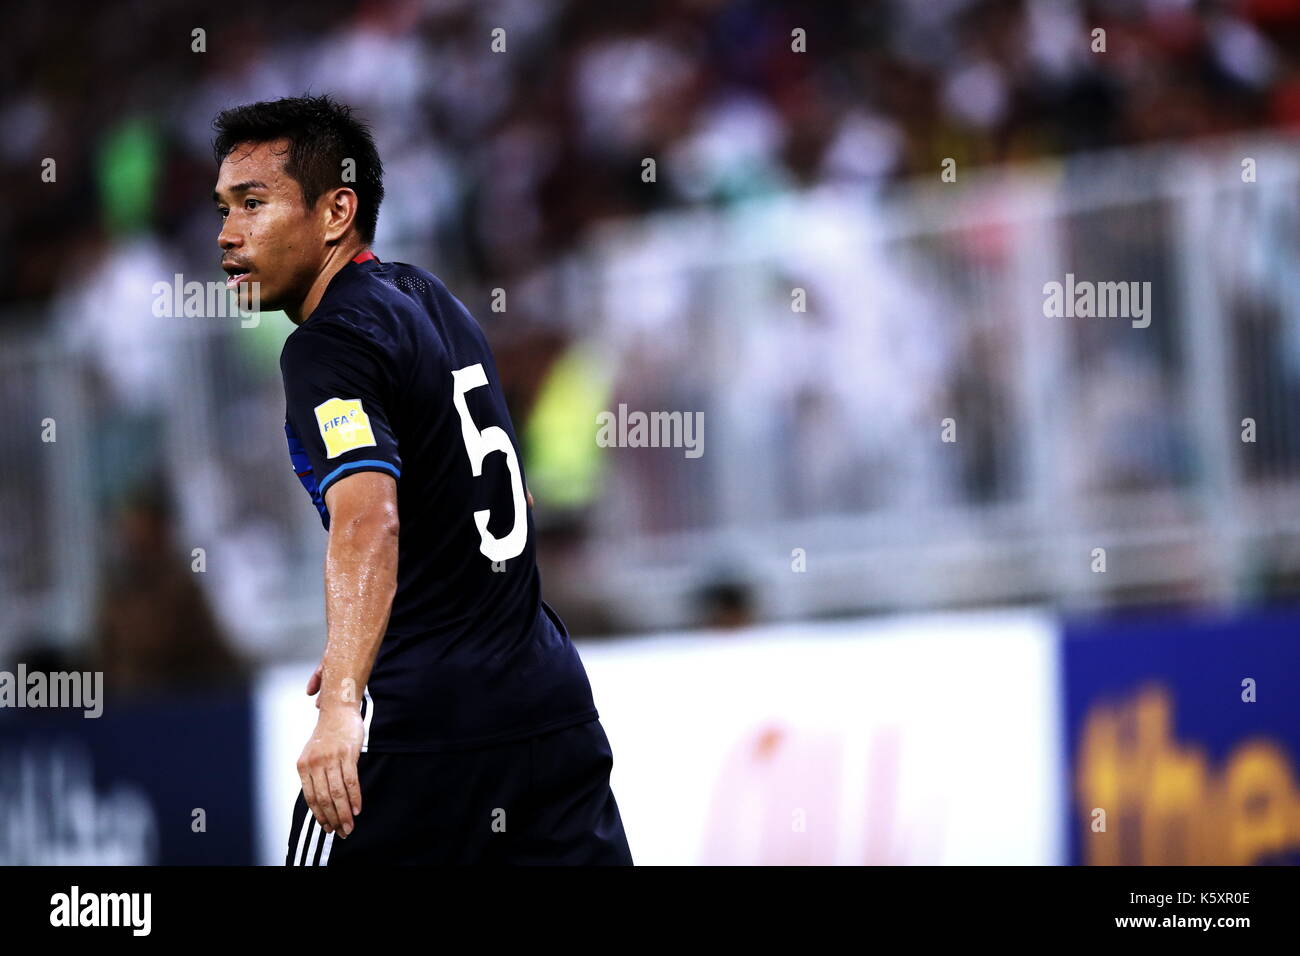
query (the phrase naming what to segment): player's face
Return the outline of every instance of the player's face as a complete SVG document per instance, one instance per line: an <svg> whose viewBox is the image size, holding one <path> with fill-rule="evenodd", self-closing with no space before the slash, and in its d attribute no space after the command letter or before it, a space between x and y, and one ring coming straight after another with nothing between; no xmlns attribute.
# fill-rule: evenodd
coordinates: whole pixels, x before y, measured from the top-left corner
<svg viewBox="0 0 1300 956"><path fill-rule="evenodd" d="M230 289L256 281L259 305L264 312L296 307L305 298L319 272L326 247L323 220L306 207L299 183L283 170L290 142L283 139L265 143L237 145L221 164L214 198L224 221L218 240ZM247 301L245 290L241 289L241 302Z"/></svg>

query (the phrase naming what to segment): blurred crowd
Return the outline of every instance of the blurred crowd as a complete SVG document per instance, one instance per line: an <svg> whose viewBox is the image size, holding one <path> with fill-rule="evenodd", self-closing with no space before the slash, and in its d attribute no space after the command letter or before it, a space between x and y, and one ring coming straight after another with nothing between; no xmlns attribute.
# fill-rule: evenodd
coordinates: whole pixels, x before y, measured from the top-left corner
<svg viewBox="0 0 1300 956"><path fill-rule="evenodd" d="M237 674L241 666L197 586L162 572L148 588L121 549L165 563L199 538L242 557L213 569L220 607L255 607L269 594L302 588L290 572L310 509L288 518L280 498L239 478L279 473L291 487L281 436L263 426L280 401L274 360L286 328L254 330L195 359L218 387L210 418L176 421L169 398L200 379L160 343L144 290L175 273L220 280L210 122L229 104L325 91L356 107L375 129L388 187L375 245L379 256L429 266L463 298L491 336L547 529L545 546L577 631L607 628L601 608L581 608L583 564L567 564L605 466L628 528L688 529L716 505L700 489L725 485L679 457L622 452L601 458L577 421L623 400L635 408L695 409L736 426L708 464L753 469L755 448L768 472L742 476L753 500L726 503L749 518L862 512L899 491L918 502L947 482L973 502L995 501L1007 493L1006 415L1018 382L1000 317L1013 306L980 288L938 287L928 262L871 251L827 211L828 232L749 283L745 326L709 336L713 289L689 275L693 251L664 251L677 275L627 293L617 362L558 315L555 264L583 250L602 223L687 207L728 207L809 187L854 185L868 192L939 171L949 157L963 170L1128 145L1190 140L1264 128L1300 130L1300 0L890 0L801 4L743 0L598 3L593 0L232 0L224 5L130 0L37 4L12 19L0 76L0 173L11 186L0 208L0 336L35 326L94 357L80 388L97 471L89 511L105 516L95 652L119 661L122 685L155 680L138 668ZM1098 348L1077 409L1098 442L1076 454L1117 487L1185 473L1166 358L1177 351L1160 330L1141 341L1142 354ZM722 626L755 617L754 596L733 572L696 587L694 619ZM916 437L915 421L936 421L954 407L967 411L957 464ZM936 255L979 268L998 255L996 238L952 236ZM1092 244L1130 263L1163 247L1131 229ZM35 512L29 472L0 469L3 505ZM205 636L202 659L170 659L171 625ZM35 518L2 556L9 578L41 539ZM814 306L791 319L789 288L807 284ZM489 307L496 288L511 290L508 320ZM712 370L727 364L735 377L724 395ZM24 387L9 379L7 401L26 401ZM655 182L643 180L645 158L656 160Z"/></svg>
<svg viewBox="0 0 1300 956"><path fill-rule="evenodd" d="M1300 0L891 0L800 4L745 0L670 0L609 4L593 0L233 1L218 8L191 3L132 0L115 5L58 2L32 6L11 23L0 96L0 172L14 187L0 209L1 303L43 301L55 293L68 263L110 239L146 230L199 265L212 262L217 219L205 200L213 178L209 123L228 104L313 90L335 92L372 120L388 170L390 202L381 217L380 245L424 252L445 273L497 287L569 248L598 220L691 203L722 203L766 191L840 180L882 181L936 171L945 157L967 166L1270 126L1300 126ZM658 188L645 188L639 173L646 156L659 163ZM39 179L46 157L58 164L55 184ZM1096 52L1095 29L1105 30L1104 52Z"/></svg>

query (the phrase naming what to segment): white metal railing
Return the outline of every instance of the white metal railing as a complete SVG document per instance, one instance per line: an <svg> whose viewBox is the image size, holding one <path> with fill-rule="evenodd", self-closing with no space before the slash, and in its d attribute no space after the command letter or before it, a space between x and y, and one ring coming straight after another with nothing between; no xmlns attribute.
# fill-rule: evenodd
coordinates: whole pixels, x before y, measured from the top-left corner
<svg viewBox="0 0 1300 956"><path fill-rule="evenodd" d="M614 408L705 413L704 455L690 460L678 449L602 449L606 482L590 513L591 545L582 572L548 577L610 604L627 624L654 628L688 621L697 589L721 577L750 587L760 612L774 616L1040 599L1084 606L1141 598L1247 599L1300 564L1300 166L1292 140L1262 139L1110 154L917 184L885 193L857 187L778 196L722 211L691 211L608 225L580 253L552 266L562 322L608 362ZM2 651L32 637L79 641L90 629L106 544L104 504L154 457L178 494L177 551L207 550L206 590L240 642L263 657L307 653L320 641L320 526L286 464L278 370L237 321L173 320L124 343L45 337L0 346L7 425L0 449ZM1151 281L1155 306L1147 329L1119 319L1045 318L1042 286L1069 273L1091 281ZM137 356L154 398L128 404L105 379L105 360ZM40 421L57 420L58 442L42 443ZM1257 442L1241 442L1241 419L1255 419ZM1257 182L1242 182L1241 158L1255 159ZM1106 573L1093 572L1094 548L1106 549ZM805 290L807 312L792 310L793 290ZM945 418L956 427L956 442L941 440ZM791 570L802 548L807 571Z"/></svg>
<svg viewBox="0 0 1300 956"><path fill-rule="evenodd" d="M782 615L1014 600L1049 600L1079 607L1124 600L1240 600L1297 570L1296 503L1300 502L1300 203L1300 169L1292 140L1259 139L1106 154L967 177L957 184L924 183L884 196L852 188L773 198L731 212L651 219L599 237L591 249L597 336L616 343L620 380L647 383L611 398L642 408L696 409L703 394L711 444L702 459L646 469L647 452L611 451L623 461L601 506L600 545L592 567L630 622L661 627L690 618L692 594L716 577L749 585L760 611ZM1150 281L1155 305L1150 327L1103 318L1047 318L1043 286L1069 274L1092 281ZM807 289L809 314L791 311L794 287ZM955 421L956 443L941 441L941 422ZM1256 442L1240 440L1245 418L1255 419ZM793 549L803 548L807 571L794 571ZM1254 159L1256 181L1242 179L1244 158ZM1105 548L1106 572L1095 571L1095 548ZM1266 489L1272 506L1255 507Z"/></svg>

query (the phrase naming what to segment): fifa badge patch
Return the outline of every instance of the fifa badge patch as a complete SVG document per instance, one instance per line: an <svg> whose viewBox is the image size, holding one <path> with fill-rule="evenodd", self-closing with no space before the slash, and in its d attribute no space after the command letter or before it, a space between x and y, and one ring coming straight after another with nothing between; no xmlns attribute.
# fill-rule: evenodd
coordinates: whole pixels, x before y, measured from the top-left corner
<svg viewBox="0 0 1300 956"><path fill-rule="evenodd" d="M314 408L320 432L326 448L327 458L334 458L341 454L358 448L376 445L369 418L363 409L359 399L346 400L338 398L332 398Z"/></svg>

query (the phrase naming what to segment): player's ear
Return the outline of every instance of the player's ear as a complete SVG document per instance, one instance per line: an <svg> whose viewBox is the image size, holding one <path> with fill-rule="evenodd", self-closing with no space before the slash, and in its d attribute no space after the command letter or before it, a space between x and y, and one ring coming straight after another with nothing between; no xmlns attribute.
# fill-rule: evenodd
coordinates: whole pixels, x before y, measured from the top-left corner
<svg viewBox="0 0 1300 956"><path fill-rule="evenodd" d="M322 197L322 214L325 219L325 238L328 243L336 242L346 235L356 217L358 201L354 190L343 186L325 193Z"/></svg>

